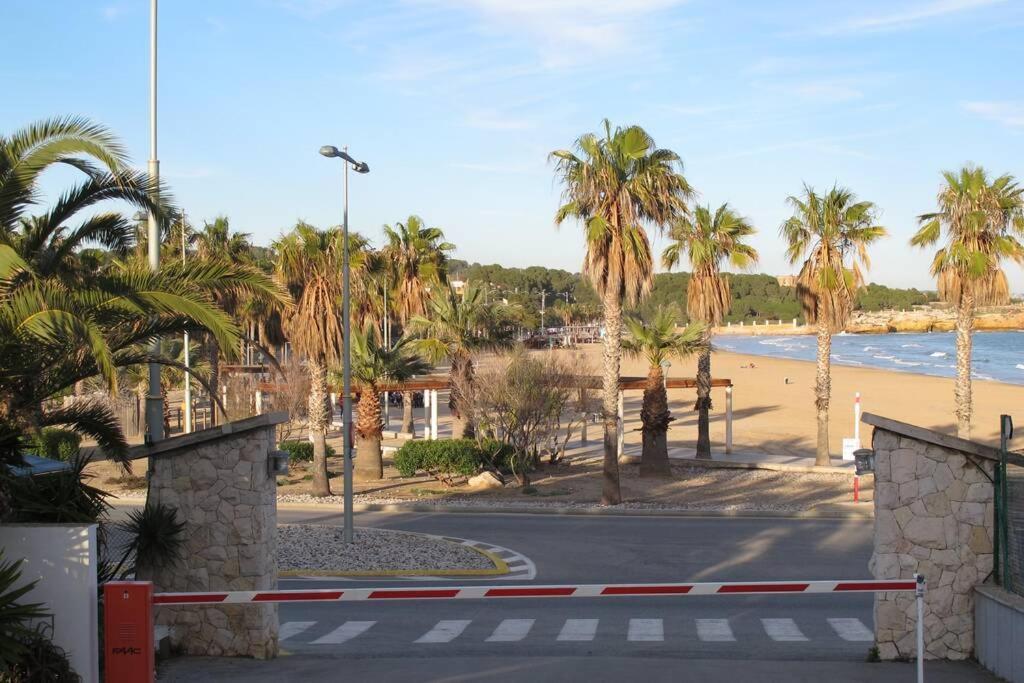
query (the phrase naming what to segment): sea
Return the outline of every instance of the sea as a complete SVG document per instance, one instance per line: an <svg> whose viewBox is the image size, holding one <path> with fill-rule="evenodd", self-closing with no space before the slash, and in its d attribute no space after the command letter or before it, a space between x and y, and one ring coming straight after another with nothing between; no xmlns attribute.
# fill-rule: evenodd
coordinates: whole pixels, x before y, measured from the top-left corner
<svg viewBox="0 0 1024 683"><path fill-rule="evenodd" d="M956 372L955 332L934 332L928 333L855 334L840 333L832 337L832 364L858 366L944 377L954 377ZM1019 331L975 332L973 336L972 373L975 379L1024 385L1024 330ZM716 348L737 353L813 361L816 357L816 339L815 335L797 336L721 336L715 337L713 343Z"/></svg>

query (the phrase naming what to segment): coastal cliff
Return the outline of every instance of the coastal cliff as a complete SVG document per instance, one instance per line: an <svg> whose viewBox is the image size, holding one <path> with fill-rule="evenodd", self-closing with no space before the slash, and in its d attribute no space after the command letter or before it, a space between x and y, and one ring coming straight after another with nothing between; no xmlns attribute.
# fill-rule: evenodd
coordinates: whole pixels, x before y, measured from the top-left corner
<svg viewBox="0 0 1024 683"><path fill-rule="evenodd" d="M931 306L907 311L893 311L855 312L845 331L850 333L877 334L900 332L941 332L955 329L956 313L952 307ZM1024 305L1013 305L979 309L975 322L974 330L987 331L1004 331L1024 329ZM716 328L714 333L725 335L774 335L815 334L815 327L806 325L795 325L791 322L767 321L763 323L733 324Z"/></svg>

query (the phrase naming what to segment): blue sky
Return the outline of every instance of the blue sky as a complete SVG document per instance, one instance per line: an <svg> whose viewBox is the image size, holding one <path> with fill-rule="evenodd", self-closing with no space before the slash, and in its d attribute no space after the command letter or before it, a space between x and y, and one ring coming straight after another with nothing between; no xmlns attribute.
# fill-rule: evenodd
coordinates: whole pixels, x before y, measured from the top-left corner
<svg viewBox="0 0 1024 683"><path fill-rule="evenodd" d="M1024 3L1017 0L915 0L803 2L632 0L164 0L161 4L159 155L164 176L194 221L226 214L234 226L266 244L301 218L323 226L340 222L340 166L316 155L320 144L349 144L353 155L370 163L370 175L352 178L351 226L379 240L380 226L416 213L445 230L463 259L579 270L583 252L579 228L551 224L559 195L546 154L597 128L602 118L645 126L659 145L678 151L703 202L730 202L757 225L763 272L788 273L776 229L788 213L784 199L807 183L823 188L837 181L879 205L892 237L875 249L871 280L902 286L931 286L925 255L906 246L918 213L932 209L942 170L970 161L1024 178ZM7 57L0 66L8 95L0 112L0 131L56 114L84 114L122 135L139 166L148 158L148 3L144 0L6 0L2 10ZM1014 291L1024 291L1024 272L1009 268Z"/></svg>

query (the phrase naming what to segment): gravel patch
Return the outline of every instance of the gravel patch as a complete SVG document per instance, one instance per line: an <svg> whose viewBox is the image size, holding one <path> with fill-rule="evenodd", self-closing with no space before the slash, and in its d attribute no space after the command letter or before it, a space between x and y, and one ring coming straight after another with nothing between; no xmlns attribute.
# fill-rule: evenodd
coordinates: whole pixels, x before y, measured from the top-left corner
<svg viewBox="0 0 1024 683"><path fill-rule="evenodd" d="M495 568L494 564L480 552L459 544L418 534L380 529L356 528L353 544L343 543L343 528L335 526L295 524L278 526L278 557L280 570L297 570L355 572L380 571L419 571L486 570Z"/></svg>

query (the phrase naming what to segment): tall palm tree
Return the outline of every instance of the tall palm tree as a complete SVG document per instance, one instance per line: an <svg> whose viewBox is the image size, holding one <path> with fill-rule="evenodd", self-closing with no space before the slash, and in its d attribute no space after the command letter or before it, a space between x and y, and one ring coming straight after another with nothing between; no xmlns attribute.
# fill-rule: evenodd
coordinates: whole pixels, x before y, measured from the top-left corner
<svg viewBox="0 0 1024 683"><path fill-rule="evenodd" d="M965 439L970 438L972 407L971 376L972 333L976 306L1007 304L1010 299L1007 279L1001 266L1004 259L1024 264L1024 247L1018 238L1024 237L1024 191L1010 174L990 180L983 167L965 166L958 172L943 172L944 183L938 195L938 211L919 216L920 230L911 238L911 244L920 247L932 246L939 241L945 228L945 245L935 253L930 273L937 278L940 298L956 306L957 376L955 386L955 405L958 435Z"/></svg>
<svg viewBox="0 0 1024 683"><path fill-rule="evenodd" d="M705 340L698 359L697 382L697 399L694 407L698 412L698 436L696 454L697 458L711 458L709 412L712 407L711 392L711 332L713 327L719 325L731 307L730 282L720 271L725 262L738 269L746 269L758 261L757 251L743 240L755 233L754 227L726 203L713 212L709 206L696 207L691 217L683 216L673 223L669 232L671 242L662 253L663 264L668 270L677 265L684 256L691 264L692 274L687 287L687 313L690 319L704 322Z"/></svg>
<svg viewBox="0 0 1024 683"><path fill-rule="evenodd" d="M213 222L204 222L203 228L195 234L194 239L197 259L206 260L215 259L235 263L251 264L250 252L251 246L249 233L231 232L229 218L219 215ZM207 338L207 346L209 369L209 384L214 396L220 397L220 357L224 350L219 345L215 338ZM240 298L231 293L220 296L216 304L237 318L240 306ZM217 423L214 401L211 401L211 423Z"/></svg>
<svg viewBox="0 0 1024 683"><path fill-rule="evenodd" d="M413 317L409 324L409 332L421 338L416 343L416 348L433 363L447 359L450 365L451 386L449 404L454 421L453 438L471 438L474 434L474 424L470 396L474 381L474 368L473 355L479 351L504 347L511 343L511 329L495 318L493 308L484 305L481 290L470 284L460 296L450 287L432 293L427 302L427 315Z"/></svg>
<svg viewBox="0 0 1024 683"><path fill-rule="evenodd" d="M314 450L312 496L331 496L326 459L326 434L331 414L328 395L327 368L342 363L343 323L341 306L342 282L343 232L337 228L320 230L304 222L299 222L292 231L275 242L274 248L278 256L274 277L290 291L295 301L295 306L286 312L283 320L285 333L298 353L305 357L311 385L307 409L307 419ZM365 298L366 241L358 234L349 234L352 301L358 302ZM357 314L352 324L358 326L360 322ZM358 312L362 307L357 304L351 308Z"/></svg>
<svg viewBox="0 0 1024 683"><path fill-rule="evenodd" d="M696 352L702 352L707 342L704 323L692 323L681 331L677 331L678 313L672 308L659 308L649 325L636 318L626 318L628 335L623 341L623 348L630 356L644 358L649 364L647 383L644 390L641 414L642 426L642 453L640 467L641 476L671 476L667 447L667 432L669 423L674 419L669 412L662 363L671 358L684 358Z"/></svg>
<svg viewBox="0 0 1024 683"><path fill-rule="evenodd" d="M436 227L427 227L419 216L410 215L405 223L397 222L394 227L385 225L384 230L387 243L382 250L387 266L387 276L390 283L390 297L399 322L404 328L414 316L423 315L429 291L433 288L447 287L447 252L454 250L454 245L444 240L443 230ZM413 392L403 392L403 407L402 432L414 433Z"/></svg>
<svg viewBox="0 0 1024 683"><path fill-rule="evenodd" d="M686 211L686 200L693 192L681 172L681 161L673 151L656 148L652 138L639 126L612 129L611 122L604 120L604 137L587 133L575 141L575 151L555 150L549 157L555 161L555 172L562 182L565 202L555 214L556 225L573 218L583 222L587 251L582 268L603 300L604 326L604 347L602 405L604 428L604 454L602 500L605 505L621 503L617 455L617 414L618 386L621 360L622 306L624 299L634 302L650 291L653 278L652 255L644 225L665 226L672 217Z"/></svg>
<svg viewBox="0 0 1024 683"><path fill-rule="evenodd" d="M415 351L409 337L402 337L388 348L382 344L373 329L368 326L361 332L353 331L351 348L352 377L360 394L358 403L355 430L358 457L355 462L355 478L362 480L380 480L383 476L383 465L381 443L383 426L379 386L385 383L405 381L415 375L429 371L431 365Z"/></svg>
<svg viewBox="0 0 1024 683"><path fill-rule="evenodd" d="M797 280L797 292L806 321L817 326L817 364L815 390L817 425L816 466L830 465L828 418L831 385L830 378L831 336L846 327L855 304L857 290L863 286L862 266L866 269L871 265L866 248L887 234L885 228L875 224L877 211L873 202L861 201L848 189L835 186L822 197L806 184L800 197L790 196L788 200L794 215L782 224L780 232L788 245L786 255L792 265L805 258Z"/></svg>

